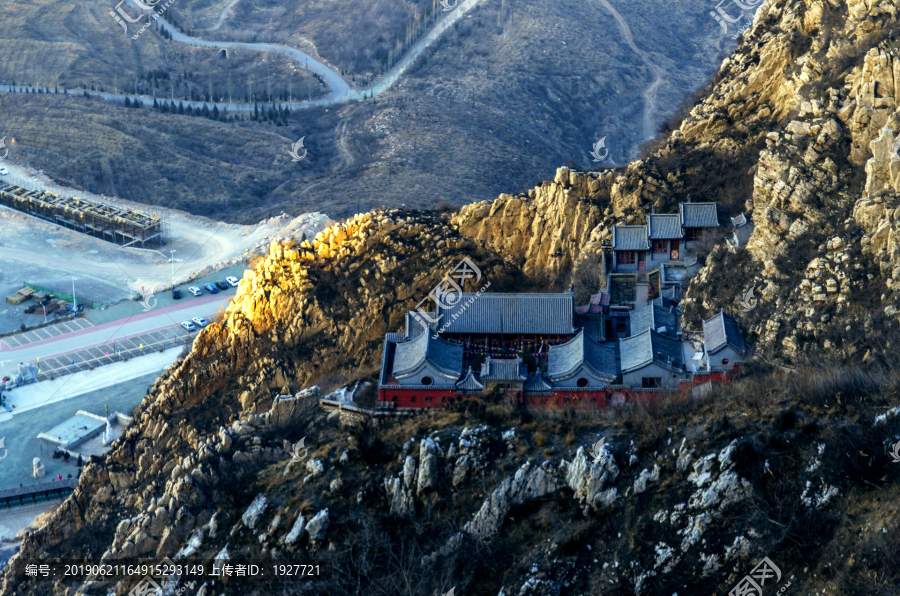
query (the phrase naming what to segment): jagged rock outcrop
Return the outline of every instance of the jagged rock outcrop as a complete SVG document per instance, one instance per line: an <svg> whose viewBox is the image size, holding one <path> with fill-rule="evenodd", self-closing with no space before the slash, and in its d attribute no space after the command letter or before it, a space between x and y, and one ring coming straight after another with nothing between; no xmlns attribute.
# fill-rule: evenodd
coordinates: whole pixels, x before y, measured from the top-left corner
<svg viewBox="0 0 900 596"><path fill-rule="evenodd" d="M618 476L619 471L614 458L607 445L604 444L598 459L592 461L587 457L584 447L579 448L573 461L568 465L566 475L566 483L574 492L576 498L587 506L595 509L608 506L614 502L617 496L617 489L613 488L603 489L614 482Z"/></svg>
<svg viewBox="0 0 900 596"><path fill-rule="evenodd" d="M416 462L411 456L407 456L404 465L403 471L401 477L397 478L386 478L384 482L385 490L387 494L391 512L397 515L405 516L412 515L415 511L415 480Z"/></svg>
<svg viewBox="0 0 900 596"><path fill-rule="evenodd" d="M566 577L538 577L552 568L635 594L685 585L690 593L724 593L771 547L794 564L800 536L812 550L823 536L803 534L810 527L843 546L857 534L837 535L829 507L853 508L871 489L898 492L887 449L900 438L890 384L881 394L870 379L839 392L846 380L824 379L808 402L800 376L777 380L732 404L727 399L699 400L653 414L686 426L665 432L638 417L602 419L615 435L643 444L618 463L607 447L594 460L562 441L527 458L517 436L467 420L463 429L427 433L408 421L406 447L380 445L389 457L365 462L339 438L335 420L315 412L318 392L298 390L329 374L358 374L377 363L384 332L399 330L401 320L463 255L473 259L497 291L557 286L585 254L596 253L614 223L642 223L650 210L670 211L689 196L719 200L722 217L748 211L756 227L746 247L714 246L683 300L688 327L721 308L735 308L742 291L758 285L759 306L737 314L760 354L784 362L841 357L855 361L891 348L889 334L896 330L900 256L896 233L898 173L891 155L900 123L897 114L896 7L888 0L804 3L799 0L762 7L736 53L724 62L708 92L645 160L602 172L558 171L557 176L527 194L468 206L452 217L391 211L365 214L329 228L310 240L276 242L243 281L223 317L198 334L191 352L161 376L135 413L135 420L105 457L88 460L75 493L22 540L21 558L119 559L133 557L312 556L341 538L346 553L355 539L375 553L414 543L401 563L404 573L420 562L453 564L464 545L518 549L510 570L534 561L519 583L526 593L565 585ZM287 466L289 445L316 432L333 437L301 465ZM523 548L510 516L519 511L537 518L547 540ZM380 525L389 515L416 518L396 544ZM858 579L871 576L870 562L826 560ZM474 413L459 407L440 423L449 429ZM582 550L592 532L602 533L603 555ZM0 592L5 596L28 591L5 574ZM872 532L891 536L890 517L883 517ZM65 588L46 581L39 594L61 593ZM754 516L722 516L746 504ZM446 515L419 536L415 526ZM806 578L810 592L824 588L816 579ZM821 566L811 576L832 578ZM635 547L634 536L654 537ZM865 504L866 516L882 510ZM588 572L577 566L597 559Z"/></svg>
<svg viewBox="0 0 900 596"><path fill-rule="evenodd" d="M523 503L525 500L538 498L555 491L558 487L557 474L548 461L540 466L533 466L527 462L515 472L513 477L505 479L490 495L484 502L474 518L465 524L464 531L474 537L483 539L496 534L512 506Z"/></svg>
<svg viewBox="0 0 900 596"><path fill-rule="evenodd" d="M570 172L568 168L559 168L555 181L536 187L525 196L502 195L494 201L484 201L465 206L452 220L462 234L480 241L492 249L515 260L527 275L543 274L554 278L568 271L578 257L591 232L601 220L601 211L599 207L581 198L600 189L607 177Z"/></svg>

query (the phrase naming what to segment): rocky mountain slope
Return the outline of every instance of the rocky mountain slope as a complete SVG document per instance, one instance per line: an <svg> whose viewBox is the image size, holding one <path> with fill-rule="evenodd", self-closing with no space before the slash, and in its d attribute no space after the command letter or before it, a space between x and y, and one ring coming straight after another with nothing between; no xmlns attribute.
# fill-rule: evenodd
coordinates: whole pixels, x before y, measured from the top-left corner
<svg viewBox="0 0 900 596"><path fill-rule="evenodd" d="M894 207L900 158L894 148L899 127L897 78L896 8L890 2L872 5L816 2L812 4L780 3L762 8L735 54L723 62L706 95L646 159L620 169L578 174L561 168L554 181L518 197L503 195L491 204L469 205L454 220L460 230L523 262L526 273L542 267L559 273L599 249L615 223L643 223L647 211L674 211L681 200L718 200L724 230L729 228L727 216L751 215L756 229L745 250L719 243L689 288L685 305L688 324L697 328L700 320L723 308L736 311L763 355L794 364L825 359L847 361L884 355L897 331L898 248L894 239ZM761 301L755 310L745 314L737 307L745 291L755 287ZM546 224L565 219L572 228Z"/></svg>
<svg viewBox="0 0 900 596"><path fill-rule="evenodd" d="M202 331L191 351L161 376L108 456L88 462L78 488L41 529L24 537L20 559L53 556L110 560L122 557L331 559L335 576L328 582L290 587L294 594L435 594L520 595L728 593L765 558L780 571L764 585L765 593L896 595L898 471L889 452L900 436L897 369L888 366L896 324L898 163L890 158L899 123L894 89L896 10L891 3L776 2L762 9L740 48L723 66L705 96L646 159L616 170L584 173L563 168L534 190L440 215L391 211L359 216L322 232L312 243L278 242L242 283L223 320ZM519 412L486 398L413 418L342 426L340 416L315 409L316 385L371 375L379 356L381 333L399 329L401 318L462 255L473 259L496 290L564 287L572 270L595 255L614 222L641 222L650 209L671 210L689 194L717 199L724 217L748 211L757 227L746 249L715 245L687 292L688 324L720 308L733 309L745 288L756 285L761 302L751 313L736 313L761 357L801 371L750 370L747 378L694 400L606 412ZM187 584L192 594L283 593L284 585ZM66 593L62 583L19 583L7 572L0 594ZM128 593L130 583L80 585L83 594ZM291 445L303 436L309 443L308 459L289 466Z"/></svg>
<svg viewBox="0 0 900 596"><path fill-rule="evenodd" d="M17 560L53 557L111 561L128 558L188 560L331 560L331 580L291 587L294 594L431 594L455 588L466 594L623 594L724 593L766 556L780 569L781 581L815 594L889 594L900 579L882 560L897 548L895 513L898 473L884 451L900 434L897 374L839 370L815 374L760 373L738 384L719 387L700 400L676 400L650 409L521 413L491 399L464 401L438 412L374 424L347 421L318 409L319 388L297 389L337 371L363 373L377 359L379 334L398 325L403 310L463 254L473 256L499 291L528 283L513 264L484 251L440 218L392 213L359 216L298 245L277 243L244 281L223 319L201 332L191 351L159 379L135 413L135 420L105 458L88 461L76 491L38 530L25 536ZM89 581L79 585L19 582L7 572L0 585L1 594L125 594L139 581ZM199 594L284 594L282 585L187 581L165 588ZM303 437L309 450L298 464L291 463L292 445Z"/></svg>
<svg viewBox="0 0 900 596"><path fill-rule="evenodd" d="M69 96L40 93L0 94L10 160L42 170L62 185L151 205L160 205L246 224L281 213L324 212L336 219L384 205L391 208L457 205L524 188L571 161L592 164L591 146L604 137L608 164L625 163L647 139L644 121L656 128L679 102L706 80L717 64L716 56L732 45L709 16L706 0L686 0L679 5L653 0L643 9L626 2L507 0L481 2L426 50L390 91L375 99L294 111L286 118L264 108L262 122L228 108L227 121L111 105L71 90L83 87L172 98L230 98L242 102L263 97L313 99L328 91L300 65L278 54L231 49L225 59L218 50L169 41L152 29L133 41L124 35L105 4L39 0L0 5L0 46L11 59L0 62L0 79L50 89L69 89ZM335 68L355 89L373 83L399 32L401 36L423 3L242 1L233 6L219 31L203 31L227 2L181 0L170 7L180 24L184 15L197 16L197 37L283 42L298 47ZM289 150L302 136L309 156L294 163ZM626 37L609 6L623 19L630 34ZM660 80L646 62L666 72ZM136 11L131 1L121 8Z"/></svg>

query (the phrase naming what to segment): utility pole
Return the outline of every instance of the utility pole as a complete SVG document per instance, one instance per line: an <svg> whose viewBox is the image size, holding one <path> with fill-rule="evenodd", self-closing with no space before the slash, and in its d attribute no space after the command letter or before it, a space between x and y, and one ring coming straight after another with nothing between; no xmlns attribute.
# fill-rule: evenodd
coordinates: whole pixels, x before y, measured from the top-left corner
<svg viewBox="0 0 900 596"><path fill-rule="evenodd" d="M176 252L176 250L170 250L171 258L172 278L172 285L174 291L174 252Z"/></svg>
<svg viewBox="0 0 900 596"><path fill-rule="evenodd" d="M76 279L77 278L73 277L73 295L72 293L73 301L73 312L77 311L77 299L75 295L75 283Z"/></svg>

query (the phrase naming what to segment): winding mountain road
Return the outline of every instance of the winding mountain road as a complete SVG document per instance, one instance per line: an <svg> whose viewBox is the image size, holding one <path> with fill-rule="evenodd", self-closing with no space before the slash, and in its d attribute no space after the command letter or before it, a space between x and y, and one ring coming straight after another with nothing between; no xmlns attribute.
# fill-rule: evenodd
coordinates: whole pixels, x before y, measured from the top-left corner
<svg viewBox="0 0 900 596"><path fill-rule="evenodd" d="M630 28L625 20L607 0L598 0L599 3L611 13L616 21L624 39L629 46L655 74L655 79L643 92L644 103L643 134L645 139L651 139L655 134L653 123L653 114L656 109L656 98L659 86L664 82L663 69L652 61L647 53L640 49L634 42Z"/></svg>
<svg viewBox="0 0 900 596"><path fill-rule="evenodd" d="M277 44L216 41L203 40L186 35L165 20L157 18L157 22L169 33L174 41L196 46L220 49L232 49L236 48L249 50L282 54L294 60L320 76L331 90L328 97L311 102L299 102L287 105L308 106L324 105L362 98L361 91L351 90L349 84L336 72L326 65L298 49ZM239 104L227 104L216 104L230 107Z"/></svg>
<svg viewBox="0 0 900 596"><path fill-rule="evenodd" d="M424 50L468 11L477 5L480 0L464 0L435 24L380 81L369 87L358 90L351 89L349 83L330 67L299 49L278 44L213 41L188 36L153 12L148 14L171 35L172 40L189 45L219 49L242 49L281 54L295 61L321 77L330 90L326 97L314 101L276 102L280 105L292 109L303 109L346 102L379 96L392 86ZM73 95L88 95L114 101L123 101L127 97L134 101L139 101L145 106L151 106L156 98L151 96L110 93L80 89L71 89ZM179 99L178 103L195 108L217 106L220 110L227 109L240 112L254 110L254 104L246 103L212 102L194 101ZM0 85L0 92L22 92L29 87ZM237 0L233 0L220 15L220 22ZM159 100L165 100L165 96L159 96Z"/></svg>
<svg viewBox="0 0 900 596"><path fill-rule="evenodd" d="M231 0L223 9L219 16L215 25L206 31L213 31L219 29L223 24L228 12L239 0Z"/></svg>
<svg viewBox="0 0 900 596"><path fill-rule="evenodd" d="M218 49L243 49L254 51L278 53L295 61L321 77L330 90L326 97L313 101L277 102L283 106L292 109L303 109L346 102L379 96L396 83L422 52L482 0L463 0L438 21L404 56L381 80L369 87L357 90L351 89L349 83L330 67L299 49L278 44L214 41L188 36L153 12L148 14L171 35L172 40L189 45ZM647 139L654 137L653 115L656 110L658 89L665 79L663 69L652 61L649 55L635 44L628 24L608 0L597 0L601 5L612 14L625 41L655 75L655 79L642 93L644 101L643 136ZM72 94L98 97L112 101L123 101L127 97L134 101L139 101L145 106L151 106L156 98L144 95L137 96L80 89L72 89ZM193 108L212 107L240 112L253 111L254 104L242 103L193 101L180 99L179 103ZM231 0L224 8L212 30L219 28L230 10L239 0ZM29 87L0 85L0 92L21 92Z"/></svg>

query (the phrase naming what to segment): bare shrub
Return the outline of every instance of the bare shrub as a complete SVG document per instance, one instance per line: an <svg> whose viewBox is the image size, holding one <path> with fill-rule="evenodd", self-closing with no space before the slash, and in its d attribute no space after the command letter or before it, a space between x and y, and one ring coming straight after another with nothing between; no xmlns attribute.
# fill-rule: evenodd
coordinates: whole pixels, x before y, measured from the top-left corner
<svg viewBox="0 0 900 596"><path fill-rule="evenodd" d="M598 253L590 253L589 255L579 260L571 272L569 282L574 292L574 302L579 305L587 303L592 295L598 292L600 287L600 280L602 255Z"/></svg>

